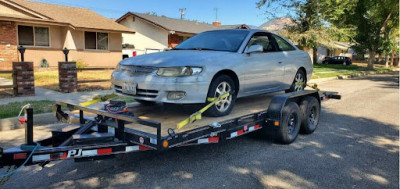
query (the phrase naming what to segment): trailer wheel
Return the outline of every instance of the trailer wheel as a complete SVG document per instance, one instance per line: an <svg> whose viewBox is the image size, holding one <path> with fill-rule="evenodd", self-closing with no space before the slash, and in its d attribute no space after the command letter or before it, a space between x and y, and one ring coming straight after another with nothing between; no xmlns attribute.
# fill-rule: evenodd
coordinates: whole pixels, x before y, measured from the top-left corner
<svg viewBox="0 0 400 189"><path fill-rule="evenodd" d="M277 135L279 142L283 143L284 144L289 144L293 142L296 138L298 135L300 128L302 117L301 111L298 105L294 102L290 102L283 108L282 117L279 130L278 129Z"/></svg>
<svg viewBox="0 0 400 189"><path fill-rule="evenodd" d="M300 107L303 117L302 115L301 128L301 133L308 134L310 134L314 132L318 125L319 121L321 107L320 104L316 98L311 96L308 96L303 99L300 105Z"/></svg>

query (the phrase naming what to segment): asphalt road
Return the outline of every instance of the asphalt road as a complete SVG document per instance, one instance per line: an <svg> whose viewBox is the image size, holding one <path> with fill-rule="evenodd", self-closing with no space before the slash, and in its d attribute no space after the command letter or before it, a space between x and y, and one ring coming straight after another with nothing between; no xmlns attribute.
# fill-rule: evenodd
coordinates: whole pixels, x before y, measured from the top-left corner
<svg viewBox="0 0 400 189"><path fill-rule="evenodd" d="M321 89L339 91L343 96L341 101L332 100L323 103L323 111L319 126L315 133L310 135L300 135L292 145L282 145L276 144L269 140L252 136L240 137L225 143L181 148L163 152L145 152L128 155L125 160L115 159L76 163L72 160L50 163L44 170L38 166L26 167L12 177L3 187L8 188L153 188L399 188L399 79L398 74L373 76L356 79L328 81L320 85ZM13 142L21 141L23 134L23 130L14 130L0 133L0 146L11 146ZM42 127L40 132L46 131L47 127Z"/></svg>

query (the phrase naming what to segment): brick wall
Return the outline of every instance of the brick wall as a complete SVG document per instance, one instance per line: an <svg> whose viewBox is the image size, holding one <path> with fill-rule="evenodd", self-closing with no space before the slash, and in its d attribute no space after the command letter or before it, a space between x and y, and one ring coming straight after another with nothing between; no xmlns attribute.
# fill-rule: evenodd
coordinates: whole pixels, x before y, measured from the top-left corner
<svg viewBox="0 0 400 189"><path fill-rule="evenodd" d="M18 61L17 40L17 34L16 23L14 22L4 21L0 21L0 70L11 70L12 68L12 62L16 62Z"/></svg>
<svg viewBox="0 0 400 189"><path fill-rule="evenodd" d="M178 45L179 43L179 36L175 34L172 34L168 35L168 48L172 48Z"/></svg>

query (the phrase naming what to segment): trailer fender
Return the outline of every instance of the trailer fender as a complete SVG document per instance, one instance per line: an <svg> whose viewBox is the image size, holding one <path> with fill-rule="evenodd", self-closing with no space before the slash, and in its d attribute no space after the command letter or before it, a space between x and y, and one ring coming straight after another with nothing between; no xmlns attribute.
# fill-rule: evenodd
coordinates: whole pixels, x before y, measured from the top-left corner
<svg viewBox="0 0 400 189"><path fill-rule="evenodd" d="M318 99L319 103L321 103L319 95L317 91L313 90L302 90L304 91L300 91L283 94L273 96L273 97L267 111L265 124L266 122L266 126L265 128L275 127L279 127L282 119L282 112L285 105L290 102L295 102L300 106L301 101L306 97L308 96L312 96Z"/></svg>

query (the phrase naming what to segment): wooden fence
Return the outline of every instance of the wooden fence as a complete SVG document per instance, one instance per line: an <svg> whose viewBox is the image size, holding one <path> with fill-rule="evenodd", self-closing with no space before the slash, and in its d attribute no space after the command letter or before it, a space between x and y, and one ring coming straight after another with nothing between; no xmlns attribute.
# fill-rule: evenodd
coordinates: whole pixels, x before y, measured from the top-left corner
<svg viewBox="0 0 400 189"><path fill-rule="evenodd" d="M79 72L84 71L94 71L109 70L113 70L116 68L112 67L91 67L87 68L77 68L78 73ZM79 79L78 77L77 82L78 84L87 83L105 82L108 82L112 80L110 79L104 79L88 80L79 80Z"/></svg>

